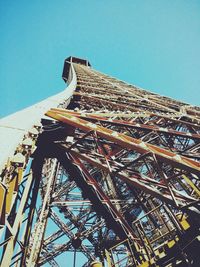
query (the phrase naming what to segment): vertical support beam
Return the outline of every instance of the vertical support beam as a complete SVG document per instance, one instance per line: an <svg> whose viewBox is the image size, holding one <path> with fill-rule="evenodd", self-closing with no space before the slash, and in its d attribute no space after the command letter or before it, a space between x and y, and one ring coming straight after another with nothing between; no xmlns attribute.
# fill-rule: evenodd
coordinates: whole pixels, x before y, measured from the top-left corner
<svg viewBox="0 0 200 267"><path fill-rule="evenodd" d="M24 212L25 206L27 202L33 179L33 176L31 172L28 176L26 184L21 200L16 217L14 221L14 223L12 227L10 227L11 235L8 242L7 243L4 252L1 265L3 267L10 266L14 250L15 246L15 242L16 242L20 227L24 218Z"/></svg>
<svg viewBox="0 0 200 267"><path fill-rule="evenodd" d="M7 190L4 184L0 182L0 225L4 225L5 223L6 205L6 196Z"/></svg>
<svg viewBox="0 0 200 267"><path fill-rule="evenodd" d="M42 243L44 236L49 210L49 205L51 198L52 186L54 182L55 178L55 173L57 164L57 160L55 158L52 165L50 177L47 178L48 182L40 213L39 217L36 223L35 228L33 232L32 241L31 239L29 249L30 255L26 262L26 266L28 267L32 267L37 266L37 261L39 257L39 254L41 249Z"/></svg>

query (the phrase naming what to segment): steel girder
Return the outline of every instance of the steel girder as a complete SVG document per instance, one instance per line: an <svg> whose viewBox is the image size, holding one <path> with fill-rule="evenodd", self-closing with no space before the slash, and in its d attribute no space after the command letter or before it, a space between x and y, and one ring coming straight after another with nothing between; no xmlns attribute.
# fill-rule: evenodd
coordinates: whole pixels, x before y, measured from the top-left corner
<svg viewBox="0 0 200 267"><path fill-rule="evenodd" d="M64 81L73 79L73 67L77 77L77 85L67 109L62 106L51 109L45 113L54 121L45 118L42 122L43 126L38 136L34 136L31 148L25 147L25 158L22 165L10 163L1 176L10 183L8 187L1 183L2 196L0 209L3 234L2 249L2 266L40 266L48 264L52 266L62 266L62 255L72 255L68 258L69 265L76 262L77 266L89 266L92 261L98 259L106 266L170 266L174 265L185 266L195 265L199 260L197 253L199 246L198 238L199 232L199 179L200 165L199 161L200 119L200 109L178 101L155 94L93 70L87 62L69 58L65 64L63 75Z"/></svg>

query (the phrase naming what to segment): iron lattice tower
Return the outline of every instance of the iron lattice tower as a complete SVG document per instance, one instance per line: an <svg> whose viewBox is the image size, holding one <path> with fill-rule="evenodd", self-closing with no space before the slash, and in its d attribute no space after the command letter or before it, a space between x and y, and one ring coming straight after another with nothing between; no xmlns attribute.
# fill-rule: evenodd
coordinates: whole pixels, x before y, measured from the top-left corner
<svg viewBox="0 0 200 267"><path fill-rule="evenodd" d="M72 266L70 259L77 256L76 266L124 266L200 266L199 247L199 230L200 222L199 201L200 191L199 186L200 162L200 109L185 103L155 94L101 73L93 69L88 61L70 56L65 60L63 78L68 84L68 89L29 108L1 120L1 146L0 219L1 242L0 246L1 266Z"/></svg>

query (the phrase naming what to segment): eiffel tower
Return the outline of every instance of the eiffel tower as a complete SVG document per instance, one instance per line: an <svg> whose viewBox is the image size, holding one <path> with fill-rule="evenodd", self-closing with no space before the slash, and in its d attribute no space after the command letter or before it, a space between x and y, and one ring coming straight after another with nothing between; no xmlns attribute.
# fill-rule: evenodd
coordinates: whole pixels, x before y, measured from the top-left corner
<svg viewBox="0 0 200 267"><path fill-rule="evenodd" d="M200 206L199 202L200 192L200 108L163 96L153 93L104 74L92 68L89 61L74 57L69 57L64 62L63 78L68 87L62 92L34 105L0 120L0 165L1 169L0 192L0 252L1 266L30 267L39 266L110 267L183 266L200 266Z"/></svg>

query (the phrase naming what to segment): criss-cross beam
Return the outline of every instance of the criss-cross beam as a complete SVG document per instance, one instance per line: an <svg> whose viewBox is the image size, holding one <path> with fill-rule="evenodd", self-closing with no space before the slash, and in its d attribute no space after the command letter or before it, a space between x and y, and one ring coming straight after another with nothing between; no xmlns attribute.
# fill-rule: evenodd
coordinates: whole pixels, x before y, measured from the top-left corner
<svg viewBox="0 0 200 267"><path fill-rule="evenodd" d="M200 163L198 162L164 149L144 142L138 139L136 139L126 135L95 124L82 119L71 115L66 112L65 114L61 113L58 111L49 110L46 115L52 118L72 126L80 129L86 132L93 131L97 132L99 136L117 144L127 149L132 149L142 154L149 152L156 155L159 159L171 164L177 168L181 168L185 170L189 170L193 173L200 175Z"/></svg>
<svg viewBox="0 0 200 267"><path fill-rule="evenodd" d="M142 155L148 153L154 156L154 161L156 157L156 159L162 162L169 164L174 168L182 170L188 172L192 173L195 175L199 175L200 169L200 164L195 161L166 150L162 148L144 142L126 135L95 124L74 116L66 112L67 113L56 111L56 110L47 112L47 115L53 118L63 122L67 124L80 129L86 132L95 131L99 137L104 138L118 145L123 148L130 150L136 151ZM148 184L144 183L145 179L139 181L135 177L135 182L140 189L146 190L149 194L149 190L151 189L151 194L156 195L156 188L149 188ZM161 177L165 182L162 186L168 188L170 195L173 194L168 186L168 182L165 178ZM187 203L189 199L193 202L195 198L184 196L180 196L183 200L185 197ZM199 189L194 186L198 194L199 196ZM129 177L133 183L134 177ZM160 197L163 198L162 192L160 192ZM191 180L188 186L191 186L192 181ZM88 157L88 161L92 159ZM149 180L146 177L146 182ZM81 154L80 157L84 157ZM90 152L87 153L90 154Z"/></svg>
<svg viewBox="0 0 200 267"><path fill-rule="evenodd" d="M187 138L195 139L200 140L200 134L194 133L185 132L172 129L169 127L164 128L155 124L153 125L149 125L146 123L142 123L120 119L114 119L120 115L116 113L104 114L100 114L100 115L93 113L76 112L69 110L56 108L52 108L51 111L54 111L59 113L60 114L68 114L85 119L93 121L98 121L108 123L112 125L128 127L133 128L139 130L153 131L157 132L164 133L171 135L179 136ZM151 114L151 116L156 116L156 114ZM197 125L193 125L193 127L197 127ZM168 118L169 122L172 119ZM142 116L146 116L149 114L146 114ZM177 122L181 123L181 120Z"/></svg>
<svg viewBox="0 0 200 267"><path fill-rule="evenodd" d="M51 110L57 112L65 114L67 113L77 117L103 125L118 131L123 132L127 131L132 137L136 136L145 141L152 144L160 142L162 146L167 148L175 152L184 153L188 153L190 157L198 158L200 154L196 153L191 153L192 148L199 146L200 150L200 133L192 133L188 131L187 132L179 130L175 130L171 128L171 125L166 125L166 127L160 126L155 123L153 124L151 120L149 125L147 120L144 124L137 121L129 120L125 120L125 118L115 118L120 117L118 113L102 114L87 113L81 112L76 112L68 110L62 109L53 109ZM157 139L161 139L158 141ZM153 116L153 114L150 115ZM181 121L178 122L181 123Z"/></svg>
<svg viewBox="0 0 200 267"><path fill-rule="evenodd" d="M90 70L82 66L75 64L75 70L79 73L78 78L78 92L79 96L85 102L84 98L92 101L89 103L93 106L93 102L108 106L111 105L115 105L112 107L124 110L140 111L142 110L154 112L161 114L169 114L174 117L175 116L180 116L184 117L186 121L194 122L200 124L200 112L198 107L192 107L189 105L176 100L165 97L159 95L126 83L91 69ZM108 89L103 92L100 91L104 89ZM107 101L105 103L99 101Z"/></svg>

